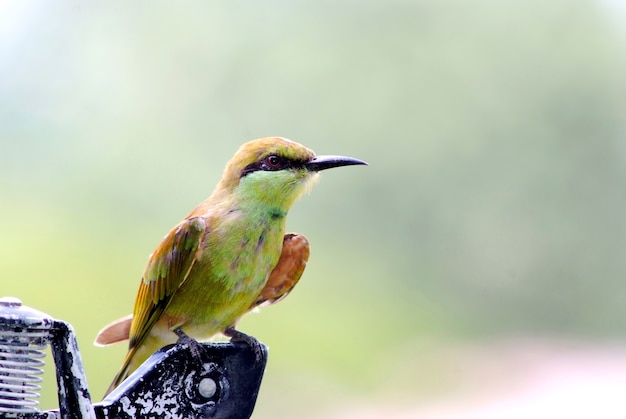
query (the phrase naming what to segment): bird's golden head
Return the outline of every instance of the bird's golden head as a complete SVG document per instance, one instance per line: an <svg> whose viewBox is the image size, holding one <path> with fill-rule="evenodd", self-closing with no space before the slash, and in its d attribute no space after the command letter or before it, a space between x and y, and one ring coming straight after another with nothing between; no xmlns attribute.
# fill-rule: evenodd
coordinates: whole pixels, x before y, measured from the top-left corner
<svg viewBox="0 0 626 419"><path fill-rule="evenodd" d="M280 206L288 206L304 192L310 180L316 177L316 172L307 170L306 164L315 158L315 153L311 150L302 145L287 139L279 137L268 137L247 142L242 145L226 166L218 188L226 192L245 195L247 199L266 200L274 202Z"/></svg>
<svg viewBox="0 0 626 419"><path fill-rule="evenodd" d="M227 165L215 193L226 194L240 198L240 202L246 202L273 205L287 210L296 199L305 192L320 171L328 168L365 163L359 160L338 156L316 156L313 151L302 145L287 139L279 137L268 137L250 141L242 145Z"/></svg>

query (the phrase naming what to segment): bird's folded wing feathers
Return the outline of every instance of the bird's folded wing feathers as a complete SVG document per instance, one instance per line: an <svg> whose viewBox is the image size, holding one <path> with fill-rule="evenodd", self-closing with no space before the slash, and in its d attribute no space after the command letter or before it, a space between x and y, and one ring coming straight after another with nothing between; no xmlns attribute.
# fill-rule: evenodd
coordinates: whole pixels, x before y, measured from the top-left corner
<svg viewBox="0 0 626 419"><path fill-rule="evenodd" d="M199 247L204 238L207 229L205 219L201 217L194 217L184 220L168 233L151 256L145 269L135 303L134 318L130 331L130 347L133 347L141 342L158 319L169 302L172 296L186 279L195 262Z"/></svg>

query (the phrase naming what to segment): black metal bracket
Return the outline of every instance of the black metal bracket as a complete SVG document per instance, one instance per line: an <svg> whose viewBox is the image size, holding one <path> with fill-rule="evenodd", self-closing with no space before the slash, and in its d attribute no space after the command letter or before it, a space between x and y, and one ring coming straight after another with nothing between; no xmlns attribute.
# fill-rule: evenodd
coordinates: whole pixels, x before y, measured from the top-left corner
<svg viewBox="0 0 626 419"><path fill-rule="evenodd" d="M247 343L203 343L204 350L200 359L195 359L185 345L170 345L157 352L101 402L94 405L97 418L171 417L176 418L212 418L245 419L251 416L259 390L267 359L267 348L263 346L262 360L257 361L254 351Z"/></svg>
<svg viewBox="0 0 626 419"><path fill-rule="evenodd" d="M156 352L118 387L99 403L92 404L76 338L71 325L25 306L15 298L0 298L0 417L50 419L137 418L185 418L248 419L253 411L267 361L268 349L263 344L260 360L249 344L241 342L203 343L199 354L192 355L187 345L169 345ZM43 411L34 408L40 378L43 354L42 349L50 344L56 368L59 403L59 409Z"/></svg>

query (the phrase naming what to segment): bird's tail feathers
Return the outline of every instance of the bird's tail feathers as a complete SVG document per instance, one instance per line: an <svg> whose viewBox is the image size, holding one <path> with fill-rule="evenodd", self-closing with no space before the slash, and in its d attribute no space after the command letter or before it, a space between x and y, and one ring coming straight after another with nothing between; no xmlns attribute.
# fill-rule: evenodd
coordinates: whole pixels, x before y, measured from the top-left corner
<svg viewBox="0 0 626 419"><path fill-rule="evenodd" d="M105 397L110 393L124 381L136 368L132 368L131 365L136 353L137 346L133 346L135 347L130 348L124 360L123 364L121 368L114 378L111 384L106 391L103 397Z"/></svg>

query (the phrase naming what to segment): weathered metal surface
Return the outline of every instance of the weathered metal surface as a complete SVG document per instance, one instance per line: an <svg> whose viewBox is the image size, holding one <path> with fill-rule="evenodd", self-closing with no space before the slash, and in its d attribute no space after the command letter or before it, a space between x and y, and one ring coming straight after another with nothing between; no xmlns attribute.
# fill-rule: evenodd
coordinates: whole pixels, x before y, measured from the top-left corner
<svg viewBox="0 0 626 419"><path fill-rule="evenodd" d="M263 346L262 360L257 361L253 350L246 343L213 343L202 345L203 350L198 359L191 355L189 349L184 345L170 345L157 352L105 399L95 406L98 417L133 418L137 417L160 418L214 418L245 419L251 416L257 397L267 359L267 348Z"/></svg>
<svg viewBox="0 0 626 419"><path fill-rule="evenodd" d="M248 419L253 412L267 360L268 349L262 344L261 360L247 343L219 343L201 344L202 351L193 355L186 345L170 345L158 351L102 402L92 404L77 342L73 329L68 323L54 319L44 313L22 305L20 301L11 297L0 298L0 418L51 419L139 418L209 418ZM59 400L59 409L44 412L37 409L40 386L43 349L50 344L56 368Z"/></svg>
<svg viewBox="0 0 626 419"><path fill-rule="evenodd" d="M51 344L52 352L55 364L58 388L58 396L60 411L60 418L65 419L95 419L96 417L89 392L88 385L74 331L69 324L55 319L53 330L53 338Z"/></svg>

